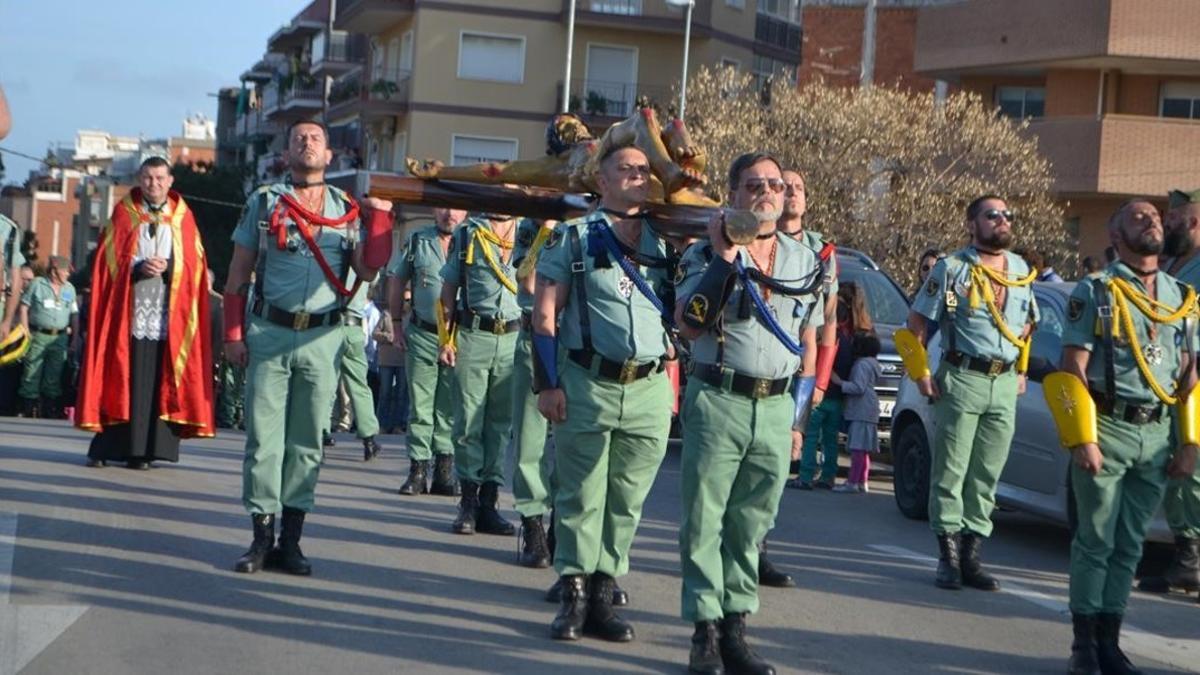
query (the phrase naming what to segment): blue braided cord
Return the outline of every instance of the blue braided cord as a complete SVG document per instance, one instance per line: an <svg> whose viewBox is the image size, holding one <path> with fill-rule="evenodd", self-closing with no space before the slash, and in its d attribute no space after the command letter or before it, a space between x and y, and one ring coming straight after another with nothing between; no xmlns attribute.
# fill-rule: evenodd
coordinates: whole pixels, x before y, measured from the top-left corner
<svg viewBox="0 0 1200 675"><path fill-rule="evenodd" d="M660 299L641 274L639 270L630 262L620 250L609 226L605 224L595 228L600 240L608 251L611 258L615 260L628 278L632 281L637 288L654 306L668 325L674 326L674 318L667 310Z"/></svg>
<svg viewBox="0 0 1200 675"><path fill-rule="evenodd" d="M745 292L748 293L762 321L781 344L793 354L800 355L804 352L804 347L791 338L778 322L775 316L759 293L756 284L749 277L747 271L739 256L735 261L736 270L742 282Z"/></svg>

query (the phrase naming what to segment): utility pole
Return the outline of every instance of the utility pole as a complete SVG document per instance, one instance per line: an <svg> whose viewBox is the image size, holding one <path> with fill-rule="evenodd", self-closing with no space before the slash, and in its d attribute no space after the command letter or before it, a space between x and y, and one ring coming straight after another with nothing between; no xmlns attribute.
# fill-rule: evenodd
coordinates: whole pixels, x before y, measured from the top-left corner
<svg viewBox="0 0 1200 675"><path fill-rule="evenodd" d="M867 89L873 85L875 60L876 6L878 0L867 0L864 15L864 23L860 86Z"/></svg>

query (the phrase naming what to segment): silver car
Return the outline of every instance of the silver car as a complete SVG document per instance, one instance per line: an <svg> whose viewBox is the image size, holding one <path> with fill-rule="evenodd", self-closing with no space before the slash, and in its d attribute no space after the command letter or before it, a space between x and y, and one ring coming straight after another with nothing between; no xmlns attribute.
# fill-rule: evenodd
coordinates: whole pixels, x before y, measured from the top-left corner
<svg viewBox="0 0 1200 675"><path fill-rule="evenodd" d="M1076 519L1070 479L1070 455L1059 446L1056 427L1043 398L1041 382L1059 364L1067 302L1075 283L1036 283L1033 288L1041 319L1034 334L1026 394L1017 400L1016 429L1008 457L997 491L997 500L1000 505L1046 517L1073 530ZM915 519L928 519L932 425L932 412L928 399L920 395L914 383L906 377L900 386L892 422L892 449L895 472L894 491L897 507L906 516ZM1160 513L1151 527L1149 540L1169 542L1172 535ZM939 333L928 342L930 369L936 371L941 355Z"/></svg>

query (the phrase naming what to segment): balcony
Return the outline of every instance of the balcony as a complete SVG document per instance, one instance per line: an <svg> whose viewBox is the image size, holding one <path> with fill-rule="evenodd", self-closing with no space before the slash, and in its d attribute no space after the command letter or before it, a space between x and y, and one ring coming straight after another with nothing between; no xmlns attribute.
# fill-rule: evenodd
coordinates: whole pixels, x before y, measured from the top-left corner
<svg viewBox="0 0 1200 675"><path fill-rule="evenodd" d="M265 86L263 92L262 111L268 116L307 116L324 108L324 93L323 82L310 77L295 77L289 76L278 82L273 82Z"/></svg>
<svg viewBox="0 0 1200 675"><path fill-rule="evenodd" d="M1051 68L1115 69L1144 74L1195 74L1195 61L1200 60L1200 42L1195 40L1194 27L1200 24L1200 3L1165 0L971 0L919 9L918 15L914 69L923 74L948 80L969 73L1035 73Z"/></svg>
<svg viewBox="0 0 1200 675"><path fill-rule="evenodd" d="M310 71L315 76L328 75L336 77L366 63L367 53L367 39L361 35L353 35L342 32L333 32L332 34L324 33L314 38Z"/></svg>
<svg viewBox="0 0 1200 675"><path fill-rule="evenodd" d="M1200 184L1200 165L1194 160L1200 153L1200 121L1181 120L1145 116L1107 115L1101 117L1059 117L1034 120L1028 130L1039 138L1039 150L1053 163L1056 193L1067 196L1083 194L1138 195L1161 195L1178 186Z"/></svg>
<svg viewBox="0 0 1200 675"><path fill-rule="evenodd" d="M387 31L398 23L413 17L415 0L345 0L340 3L334 22L335 29L353 33L376 34Z"/></svg>
<svg viewBox="0 0 1200 675"><path fill-rule="evenodd" d="M645 96L665 107L674 104L676 95L670 87L641 85L634 83L610 82L580 78L571 80L570 97L568 102L570 111L580 115L590 124L599 127L605 127L632 114L639 96ZM558 96L561 101L561 83Z"/></svg>
<svg viewBox="0 0 1200 675"><path fill-rule="evenodd" d="M410 97L411 71L384 69L374 77L362 71L356 71L343 76L334 81L330 91L329 107L325 117L329 120L337 120L357 115L364 121L382 117L397 116L408 112Z"/></svg>
<svg viewBox="0 0 1200 675"><path fill-rule="evenodd" d="M278 30L268 38L267 44L269 51L286 52L301 49L306 45L313 35L324 30L326 26L325 22L311 19L301 19L297 18Z"/></svg>
<svg viewBox="0 0 1200 675"><path fill-rule="evenodd" d="M582 27L612 28L683 36L685 29L686 10L668 6L664 0L576 0L576 25ZM712 31L711 22L712 0L696 0L692 21L692 37L697 38L710 38ZM570 0L563 0L562 7L563 22L568 21Z"/></svg>
<svg viewBox="0 0 1200 675"><path fill-rule="evenodd" d="M792 62L798 62L801 52L802 30L800 25L760 12L756 15L755 34L755 47L766 47L764 51L767 55Z"/></svg>

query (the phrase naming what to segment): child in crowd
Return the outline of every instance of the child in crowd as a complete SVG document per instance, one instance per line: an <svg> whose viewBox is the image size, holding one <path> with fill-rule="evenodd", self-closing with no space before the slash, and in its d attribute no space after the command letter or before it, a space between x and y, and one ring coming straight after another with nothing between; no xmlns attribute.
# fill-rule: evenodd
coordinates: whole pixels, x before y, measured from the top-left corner
<svg viewBox="0 0 1200 675"><path fill-rule="evenodd" d="M880 340L874 334L860 333L854 337L853 346L854 361L849 380L844 380L835 373L831 379L840 385L844 399L843 419L848 423L847 447L851 454L851 467L847 482L833 489L837 493L865 493L869 491L870 455L879 449L878 435L879 403L874 387L882 371L877 359L881 347Z"/></svg>

